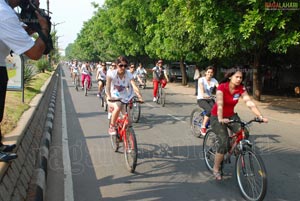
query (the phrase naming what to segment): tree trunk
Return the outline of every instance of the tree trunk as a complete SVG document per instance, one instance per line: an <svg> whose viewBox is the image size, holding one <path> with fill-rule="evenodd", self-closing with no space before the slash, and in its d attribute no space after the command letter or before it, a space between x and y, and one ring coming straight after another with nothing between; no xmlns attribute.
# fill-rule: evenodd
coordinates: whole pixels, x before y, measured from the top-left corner
<svg viewBox="0 0 300 201"><path fill-rule="evenodd" d="M182 84L183 86L187 85L188 79L187 80L186 66L184 65L184 61L182 58L180 61L180 68L182 75Z"/></svg>
<svg viewBox="0 0 300 201"><path fill-rule="evenodd" d="M261 78L259 66L259 55L257 54L254 55L253 72L253 95L254 99L260 101L261 99Z"/></svg>

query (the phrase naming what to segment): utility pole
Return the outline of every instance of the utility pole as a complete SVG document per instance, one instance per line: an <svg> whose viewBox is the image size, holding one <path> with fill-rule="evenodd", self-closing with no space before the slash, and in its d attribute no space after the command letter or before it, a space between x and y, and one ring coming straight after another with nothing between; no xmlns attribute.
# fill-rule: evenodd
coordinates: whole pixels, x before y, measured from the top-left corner
<svg viewBox="0 0 300 201"><path fill-rule="evenodd" d="M47 8L48 16L50 16L50 11L49 4L49 0L47 0L46 4L47 2Z"/></svg>

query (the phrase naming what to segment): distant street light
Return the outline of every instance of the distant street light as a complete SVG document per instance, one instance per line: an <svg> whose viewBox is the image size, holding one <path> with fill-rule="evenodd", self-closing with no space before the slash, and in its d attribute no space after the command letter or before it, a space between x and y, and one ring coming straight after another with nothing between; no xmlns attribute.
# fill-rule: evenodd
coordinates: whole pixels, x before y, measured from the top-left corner
<svg viewBox="0 0 300 201"><path fill-rule="evenodd" d="M53 31L55 31L55 27L58 25L65 23L65 21L57 23L52 23L53 27Z"/></svg>

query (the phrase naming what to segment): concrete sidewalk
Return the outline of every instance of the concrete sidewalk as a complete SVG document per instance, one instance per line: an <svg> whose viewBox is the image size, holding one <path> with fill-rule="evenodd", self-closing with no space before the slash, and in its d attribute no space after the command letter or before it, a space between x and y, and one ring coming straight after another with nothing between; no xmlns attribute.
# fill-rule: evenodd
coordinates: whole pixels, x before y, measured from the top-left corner
<svg viewBox="0 0 300 201"><path fill-rule="evenodd" d="M270 109L279 110L285 110L288 112L299 113L300 115L300 98L292 97L277 96L267 95L262 95L261 99L263 100L259 101L255 101L256 104L260 107L260 106L267 107ZM196 99L196 97L194 94L195 92L194 83L190 83L186 86L181 85L181 83L168 83L166 87L168 89L172 91L176 91L182 93L182 94L190 96Z"/></svg>

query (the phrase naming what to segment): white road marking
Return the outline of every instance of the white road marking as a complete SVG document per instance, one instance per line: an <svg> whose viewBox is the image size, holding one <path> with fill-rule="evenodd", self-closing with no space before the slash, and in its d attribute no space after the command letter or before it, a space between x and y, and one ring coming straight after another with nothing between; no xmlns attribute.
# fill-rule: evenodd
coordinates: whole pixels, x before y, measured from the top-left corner
<svg viewBox="0 0 300 201"><path fill-rule="evenodd" d="M74 201L73 185L72 176L71 166L69 150L68 139L67 126L66 115L66 111L63 86L63 80L61 76L61 94L62 114L62 143L63 157L64 177L65 175L64 182L64 200L67 201ZM62 69L60 69L60 72L62 76Z"/></svg>
<svg viewBox="0 0 300 201"><path fill-rule="evenodd" d="M174 118L174 119L186 124L187 122L183 120L182 119L184 118L181 119L173 115L169 114L167 115L171 117L173 118Z"/></svg>

